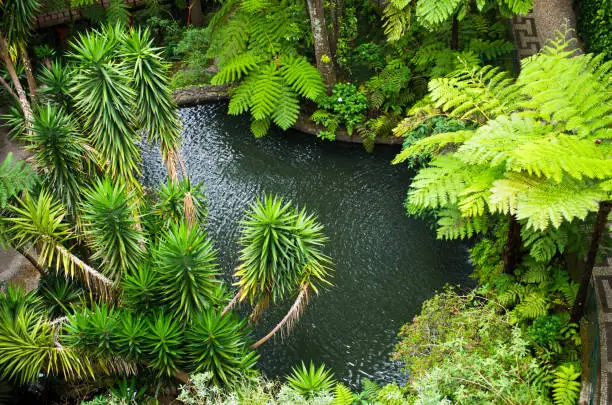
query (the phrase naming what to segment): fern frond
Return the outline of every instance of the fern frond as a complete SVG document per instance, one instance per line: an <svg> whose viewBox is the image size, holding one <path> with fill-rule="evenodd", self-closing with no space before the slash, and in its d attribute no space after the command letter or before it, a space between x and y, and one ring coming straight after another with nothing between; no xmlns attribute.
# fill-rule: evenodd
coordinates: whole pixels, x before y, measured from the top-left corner
<svg viewBox="0 0 612 405"><path fill-rule="evenodd" d="M291 87L295 91L302 96L306 98L314 101L320 96L325 93L325 86L322 78L318 70L309 63L305 58L301 57L296 58L292 57L282 57L280 61L282 65L280 69L280 74Z"/></svg>
<svg viewBox="0 0 612 405"><path fill-rule="evenodd" d="M245 53L236 56L226 63L221 69L211 80L211 84L218 85L227 84L241 79L245 75L257 67L261 59L250 53Z"/></svg>
<svg viewBox="0 0 612 405"><path fill-rule="evenodd" d="M424 1L422 0L417 2L416 10L417 20L425 26L430 28L448 20L452 17L463 4L464 0L452 0Z"/></svg>
<svg viewBox="0 0 612 405"><path fill-rule="evenodd" d="M580 392L580 385L579 380L581 372L578 369L577 371L572 363L567 365L560 365L556 370L554 374L555 376L552 386L553 390L553 398L555 405L572 405L577 402Z"/></svg>
<svg viewBox="0 0 612 405"><path fill-rule="evenodd" d="M277 101L283 92L283 82L276 69L276 67L273 63L260 70L256 80L253 85L253 92L251 98L251 114L255 120L262 120L268 118L274 112L277 105Z"/></svg>
<svg viewBox="0 0 612 405"><path fill-rule="evenodd" d="M258 138L262 137L266 135L269 129L270 125L270 121L269 117L264 119L258 120L252 120L250 128L255 137Z"/></svg>
<svg viewBox="0 0 612 405"><path fill-rule="evenodd" d="M34 171L23 160L18 160L13 163L13 155L10 151L0 165L0 209L5 208L9 199L24 190L26 190L34 184L36 179Z"/></svg>
<svg viewBox="0 0 612 405"><path fill-rule="evenodd" d="M460 130L460 131L441 133L429 136L420 140L408 148L404 149L396 156L392 162L394 165L405 161L417 155L425 153L437 153L447 146L453 144L460 144L470 138L474 134L474 130ZM393 131L395 132L399 126Z"/></svg>
<svg viewBox="0 0 612 405"><path fill-rule="evenodd" d="M461 213L458 209L448 208L441 210L438 214L438 221L437 238L449 240L454 239L463 239L472 237L473 235L483 233L487 231L489 224L489 220L488 216L476 216L467 218L461 216Z"/></svg>
<svg viewBox="0 0 612 405"><path fill-rule="evenodd" d="M431 162L430 166L420 170L413 180L408 193L408 200L410 205L421 208L436 208L443 207L449 204L456 204L458 199L459 194L464 188L466 183L470 178L466 176L465 167L461 161L456 158L446 155L442 155Z"/></svg>
<svg viewBox="0 0 612 405"><path fill-rule="evenodd" d="M512 312L520 319L534 319L540 316L547 314L550 302L546 297L538 293L533 292L522 298L520 303L516 305L516 306Z"/></svg>
<svg viewBox="0 0 612 405"><path fill-rule="evenodd" d="M297 94L290 88L286 85L282 85L281 92L277 99L277 102L272 117L274 123L284 130L286 130L293 126L298 119L300 107Z"/></svg>
<svg viewBox="0 0 612 405"><path fill-rule="evenodd" d="M257 74L252 74L237 87L232 93L228 108L228 114L233 115L238 115L248 111L251 105L251 101L254 89L254 84L257 79Z"/></svg>
<svg viewBox="0 0 612 405"><path fill-rule="evenodd" d="M355 399L354 395L348 387L341 383L336 383L333 393L333 400L330 405L352 405Z"/></svg>

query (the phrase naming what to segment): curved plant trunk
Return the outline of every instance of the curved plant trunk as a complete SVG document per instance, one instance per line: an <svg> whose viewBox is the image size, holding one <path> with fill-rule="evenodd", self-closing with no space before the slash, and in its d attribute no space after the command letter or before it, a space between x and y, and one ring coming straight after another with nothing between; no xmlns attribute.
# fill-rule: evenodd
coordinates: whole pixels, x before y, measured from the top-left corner
<svg viewBox="0 0 612 405"><path fill-rule="evenodd" d="M607 219L612 207L612 201L603 201L599 203L599 207L593 229L591 241L586 258L584 271L582 275L579 288L572 311L571 318L571 322L578 323L583 315L588 289L596 259L597 253L601 239L607 227Z"/></svg>
<svg viewBox="0 0 612 405"><path fill-rule="evenodd" d="M0 83L11 96L14 97L17 102L19 102L20 101L18 96L17 95L10 86L4 79L5 78L0 77Z"/></svg>
<svg viewBox="0 0 612 405"><path fill-rule="evenodd" d="M221 318L222 317L238 303L241 294L241 290L239 290L232 299L223 310L221 314Z"/></svg>
<svg viewBox="0 0 612 405"><path fill-rule="evenodd" d="M28 85L31 104L35 106L36 102L36 82L34 78L32 65L27 51L24 46L21 50L21 56L23 61L25 73Z"/></svg>
<svg viewBox="0 0 612 405"><path fill-rule="evenodd" d="M41 276L44 276L45 272L44 268L40 265L36 259L22 247L17 247L19 248L14 249L27 259L34 268L38 271Z"/></svg>
<svg viewBox="0 0 612 405"><path fill-rule="evenodd" d="M510 274L514 274L514 271L520 262L521 258L521 254L522 242L520 233L521 231L521 227L515 215L510 215L508 222L508 230L506 246L505 246L503 254L504 269L504 273Z"/></svg>
<svg viewBox="0 0 612 405"><path fill-rule="evenodd" d="M301 286L300 291L294 303L288 312L282 320L265 336L251 346L252 349L255 349L263 344L278 332L284 325L288 331L290 331L301 314L308 301L310 289L309 284L306 283Z"/></svg>
<svg viewBox="0 0 612 405"><path fill-rule="evenodd" d="M334 57L331 52L330 43L325 20L323 0L307 0L312 32L314 40L314 46L317 68L323 77L329 89L336 83L336 74L333 61Z"/></svg>
<svg viewBox="0 0 612 405"><path fill-rule="evenodd" d="M24 90L20 82L14 67L13 61L11 59L8 52L8 45L5 38L0 33L0 55L10 76L21 107L25 118L25 123L28 133L30 130L30 124L32 120L32 112L31 107Z"/></svg>

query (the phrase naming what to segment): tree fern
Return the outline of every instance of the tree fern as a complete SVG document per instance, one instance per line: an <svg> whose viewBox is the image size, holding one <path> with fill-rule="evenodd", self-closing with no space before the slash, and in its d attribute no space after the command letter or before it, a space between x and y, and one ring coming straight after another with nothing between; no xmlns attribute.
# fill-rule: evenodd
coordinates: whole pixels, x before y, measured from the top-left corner
<svg viewBox="0 0 612 405"><path fill-rule="evenodd" d="M250 53L245 53L236 56L222 66L218 73L211 79L211 84L218 85L227 84L241 79L245 75L257 67L261 59Z"/></svg>
<svg viewBox="0 0 612 405"><path fill-rule="evenodd" d="M9 152L0 166L0 208L5 208L9 199L23 190L27 189L33 185L35 181L35 175L29 166L24 161L18 160L13 163L13 156L12 152Z"/></svg>
<svg viewBox="0 0 612 405"><path fill-rule="evenodd" d="M306 98L314 101L321 95L325 93L325 87L321 76L314 66L309 63L302 57L285 57L280 60L282 65L280 71L281 75L294 91Z"/></svg>
<svg viewBox="0 0 612 405"><path fill-rule="evenodd" d="M580 371L575 369L574 364L569 364L567 365L560 365L554 373L555 377L552 383L553 393L553 400L556 405L572 405L576 403L580 393L580 382L578 381L580 377Z"/></svg>

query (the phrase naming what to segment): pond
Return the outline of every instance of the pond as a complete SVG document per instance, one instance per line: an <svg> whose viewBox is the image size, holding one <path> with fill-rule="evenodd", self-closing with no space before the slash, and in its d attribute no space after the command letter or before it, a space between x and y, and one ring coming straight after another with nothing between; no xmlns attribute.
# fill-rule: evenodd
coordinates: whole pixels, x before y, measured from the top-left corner
<svg viewBox="0 0 612 405"><path fill-rule="evenodd" d="M330 240L325 251L335 262L334 285L312 299L299 323L288 338L269 341L260 348L261 356L258 365L268 377L286 375L294 365L312 360L317 364L323 362L333 370L337 379L355 387L364 376L381 383L405 378L398 363L391 361L389 354L397 340L398 329L418 312L423 301L446 284L468 283L469 268L466 244L438 241L427 223L405 217L403 202L412 173L406 168L389 164L398 148L378 146L373 153L366 153L360 145L323 142L312 136L293 131L282 133L273 131L266 137L256 140L249 131L249 118L227 116L225 103L180 109L184 128L183 158L192 181L205 183L209 212L207 228L216 245L223 270L229 275L238 263L239 219L255 196L276 193L317 214ZM154 184L165 180L165 171L157 150L145 152L145 183ZM255 331L258 337L263 335L280 320L291 303L269 309Z"/></svg>

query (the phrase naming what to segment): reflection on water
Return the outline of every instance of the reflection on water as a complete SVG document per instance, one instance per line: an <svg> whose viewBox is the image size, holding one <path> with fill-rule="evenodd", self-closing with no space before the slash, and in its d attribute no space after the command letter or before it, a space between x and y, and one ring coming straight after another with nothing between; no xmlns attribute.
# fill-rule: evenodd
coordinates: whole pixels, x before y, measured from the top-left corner
<svg viewBox="0 0 612 405"><path fill-rule="evenodd" d="M400 327L419 311L421 303L446 283L466 282L469 271L466 248L462 244L436 241L434 233L423 222L407 218L402 205L411 174L403 167L391 166L389 162L398 150L379 147L373 154L366 153L360 145L320 142L313 137L296 132L274 133L257 140L249 133L249 119L225 116L226 104L181 109L184 131L183 157L192 180L205 183L209 209L208 231L215 241L222 267L228 275L237 264L238 250L238 220L255 195L277 193L317 213L330 240L326 251L335 261L334 285L314 298L298 325L287 339L267 342L262 348L259 366L268 376L283 375L301 361L325 362L340 380L355 386L364 376L380 382L402 379L401 366L389 358ZM157 151L146 152L145 182L153 185L166 177ZM261 336L280 320L289 306L288 302L283 306L269 309L256 330L256 335Z"/></svg>

